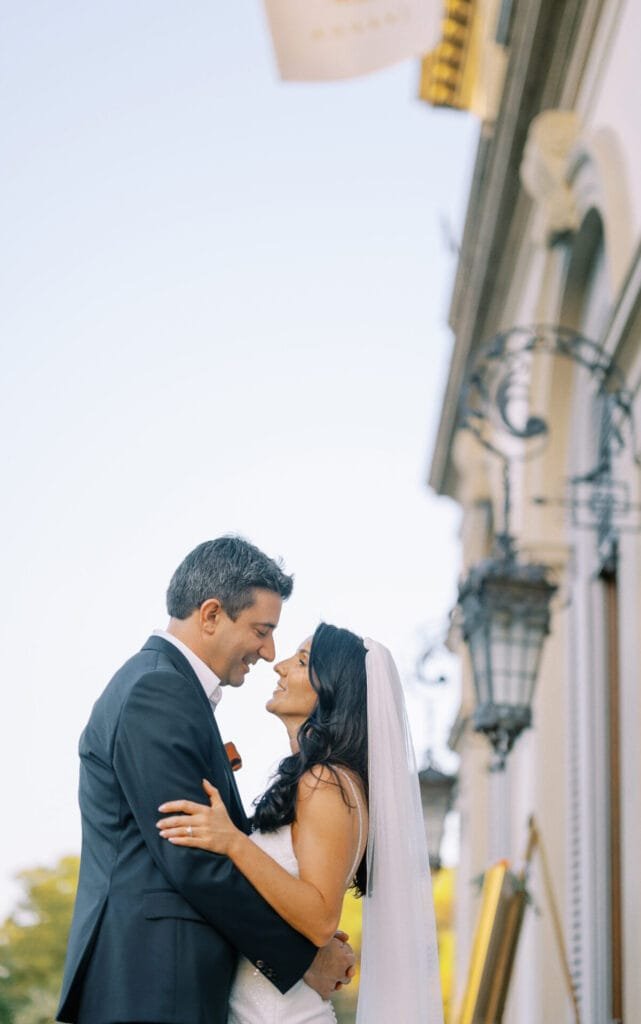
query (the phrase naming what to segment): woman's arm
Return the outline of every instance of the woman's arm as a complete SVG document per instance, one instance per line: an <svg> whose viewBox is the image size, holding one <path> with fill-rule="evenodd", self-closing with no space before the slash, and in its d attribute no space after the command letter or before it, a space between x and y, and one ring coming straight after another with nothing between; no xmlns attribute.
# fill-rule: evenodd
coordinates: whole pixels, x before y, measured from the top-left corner
<svg viewBox="0 0 641 1024"><path fill-rule="evenodd" d="M357 810L347 805L332 773L324 767L308 773L299 781L293 837L300 877L296 879L232 824L216 790L208 784L205 788L210 797L210 808L182 800L162 805L161 811L184 811L189 817L164 819L158 823L161 835L177 845L191 846L227 855L238 869L279 915L316 945L324 946L334 934L340 917L347 875L354 857L356 841L353 817ZM185 834L190 825L193 835Z"/></svg>

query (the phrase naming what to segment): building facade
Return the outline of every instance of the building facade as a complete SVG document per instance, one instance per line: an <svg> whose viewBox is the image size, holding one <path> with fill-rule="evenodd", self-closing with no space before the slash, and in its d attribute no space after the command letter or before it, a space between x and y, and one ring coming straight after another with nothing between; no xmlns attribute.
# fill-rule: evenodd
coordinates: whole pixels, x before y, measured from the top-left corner
<svg viewBox="0 0 641 1024"><path fill-rule="evenodd" d="M501 523L502 481L500 466L469 432L458 430L460 401L465 381L483 346L499 332L529 324L559 325L597 343L624 377L632 415L620 418L613 470L616 487L628 492L631 508L614 523L610 505L607 525L587 475L598 464L608 423L595 383L599 370L560 353L535 353L527 363L527 412L548 423L547 445L534 459L521 461L518 441L512 473L512 530L522 555L553 568L559 587L533 702L534 725L517 741L504 773L487 773L489 746L471 727L474 696L470 667L466 665L461 709L451 739L461 758L458 806L462 820L457 913L458 987L464 987L478 905L473 886L465 884L501 857L518 864L526 844L528 815L535 814L549 857L582 1024L641 1021L641 899L638 864L641 847L641 534L639 530L641 423L641 123L636 90L641 87L641 4L633 0L505 0L499 3L447 4L449 14L477 27L451 68L450 86L466 80L458 95L474 95L470 80L480 81L482 127L450 313L454 347L428 483L439 493L453 497L464 509L462 537L464 572L488 554ZM530 884L541 915L527 911L504 1018L506 1024L553 1024L574 1019L535 860ZM431 102L449 102L432 59L423 93ZM581 477L585 483L568 493L567 480Z"/></svg>

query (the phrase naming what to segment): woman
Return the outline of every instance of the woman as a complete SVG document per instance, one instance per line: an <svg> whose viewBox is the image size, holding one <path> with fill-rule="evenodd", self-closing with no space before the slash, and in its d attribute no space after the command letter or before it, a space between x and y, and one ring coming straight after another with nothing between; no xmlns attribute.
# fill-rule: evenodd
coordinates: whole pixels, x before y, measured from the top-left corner
<svg viewBox="0 0 641 1024"><path fill-rule="evenodd" d="M282 720L288 731L293 754L282 761L273 782L257 804L251 838L234 827L216 790L204 781L211 807L179 800L161 806L162 813L183 813L157 822L162 836L171 842L226 855L285 920L319 946L328 941L338 926L344 892L351 883L365 897L361 978L357 1024L388 1024L395 1019L407 1024L442 1024L442 1015L431 891L419 792L400 681L389 651L373 641L364 641L348 631L322 623L292 658L277 664L278 684L266 708ZM260 1024L267 1020L289 1024L324 1024L335 1020L332 1007L301 981L283 996L247 960L241 962L231 995L229 1024Z"/></svg>

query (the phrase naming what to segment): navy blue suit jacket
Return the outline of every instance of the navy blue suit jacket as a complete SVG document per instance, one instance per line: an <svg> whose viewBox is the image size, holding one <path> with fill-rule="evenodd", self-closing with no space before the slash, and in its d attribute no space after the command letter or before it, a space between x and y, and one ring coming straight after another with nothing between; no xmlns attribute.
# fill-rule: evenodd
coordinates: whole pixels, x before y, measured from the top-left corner
<svg viewBox="0 0 641 1024"><path fill-rule="evenodd" d="M68 947L58 1020L83 1024L107 1024L130 1021L169 1024L225 1024L229 992L239 952L246 956L283 992L301 978L317 949L286 924L264 901L227 858L194 849L176 847L159 837L155 824L160 802L183 797L205 803L200 780L207 777L218 789L236 825L247 832L248 824L209 701L193 669L175 646L160 637L151 637L142 649L119 670L96 703L80 741L80 801L83 835L79 883Z"/></svg>

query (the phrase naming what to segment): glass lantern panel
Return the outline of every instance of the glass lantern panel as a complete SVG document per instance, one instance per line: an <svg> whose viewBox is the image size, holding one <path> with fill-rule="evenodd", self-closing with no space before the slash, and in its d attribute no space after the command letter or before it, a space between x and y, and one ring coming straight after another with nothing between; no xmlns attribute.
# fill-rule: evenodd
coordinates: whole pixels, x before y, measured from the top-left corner
<svg viewBox="0 0 641 1024"><path fill-rule="evenodd" d="M528 689L528 673L529 653L530 635L527 626L527 622L520 618L519 621L520 625L518 643L513 689L513 704L520 705L527 703L526 696Z"/></svg>
<svg viewBox="0 0 641 1024"><path fill-rule="evenodd" d="M526 641L526 630L522 617L514 615L511 627L509 652L509 673L510 679L507 690L507 702L511 704L519 703L519 696L522 690L524 648Z"/></svg>
<svg viewBox="0 0 641 1024"><path fill-rule="evenodd" d="M426 837L429 856L434 860L439 858L445 822L448 809L449 796L446 792L430 791L427 800L423 806Z"/></svg>
<svg viewBox="0 0 641 1024"><path fill-rule="evenodd" d="M502 703L509 700L511 684L510 675L510 657L512 617L511 613L497 610L493 614L490 640L493 698L496 703Z"/></svg>
<svg viewBox="0 0 641 1024"><path fill-rule="evenodd" d="M488 671L488 647L486 639L486 627L482 624L469 638L468 642L471 658L478 703L482 704L492 699L491 683Z"/></svg>
<svg viewBox="0 0 641 1024"><path fill-rule="evenodd" d="M524 686L524 702L531 703L536 685L543 646L546 634L542 622L532 625L531 623L528 632L528 641L526 649L525 673Z"/></svg>

